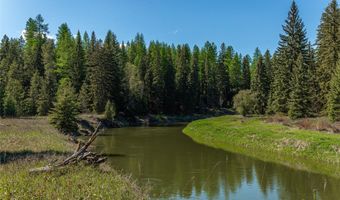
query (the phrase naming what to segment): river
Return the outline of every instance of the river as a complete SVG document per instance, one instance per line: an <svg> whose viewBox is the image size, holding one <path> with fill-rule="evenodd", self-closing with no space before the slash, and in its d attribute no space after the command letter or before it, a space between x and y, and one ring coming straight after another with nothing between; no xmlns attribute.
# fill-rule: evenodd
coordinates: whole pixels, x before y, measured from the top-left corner
<svg viewBox="0 0 340 200"><path fill-rule="evenodd" d="M247 200L266 199L272 200L281 199L287 200L306 199L320 199L331 200L340 199L340 179L291 168L278 164L263 161L242 155L212 148L196 143L190 138L182 133L183 126L172 126L168 127L137 127L108 129L96 139L97 152L109 154L108 163L117 170L131 175L141 183L151 184L151 196L155 199L210 199L214 200L235 199Z"/></svg>

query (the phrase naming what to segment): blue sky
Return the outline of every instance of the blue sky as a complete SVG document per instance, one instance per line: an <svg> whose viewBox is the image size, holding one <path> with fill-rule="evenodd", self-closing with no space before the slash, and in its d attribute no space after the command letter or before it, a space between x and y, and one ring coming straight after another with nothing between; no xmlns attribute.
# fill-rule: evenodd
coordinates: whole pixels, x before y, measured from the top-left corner
<svg viewBox="0 0 340 200"><path fill-rule="evenodd" d="M58 27L62 22L67 22L71 30L75 34L77 30L90 32L94 29L98 37L104 38L107 30L111 29L117 36L120 41L132 40L137 32L143 33L146 41L157 40L175 44L184 43L201 46L208 40L214 42L218 45L222 42L233 46L239 52L243 54L253 54L255 47L259 47L263 52L266 48L275 51L279 37L282 32L282 25L287 16L287 14L292 0L163 0L55 0L0 0L0 36L6 34L12 37L18 37L23 29L28 18L33 17L40 13L48 24L51 35L55 35ZM329 2L328 0L296 0L300 10L300 14L306 26L309 39L314 43L316 36L316 32L322 12Z"/></svg>

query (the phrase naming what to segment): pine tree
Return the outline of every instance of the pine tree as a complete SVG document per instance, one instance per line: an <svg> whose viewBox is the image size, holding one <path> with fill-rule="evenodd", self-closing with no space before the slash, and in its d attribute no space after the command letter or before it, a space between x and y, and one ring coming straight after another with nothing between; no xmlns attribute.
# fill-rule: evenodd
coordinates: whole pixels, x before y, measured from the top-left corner
<svg viewBox="0 0 340 200"><path fill-rule="evenodd" d="M204 50L205 53L203 59L203 67L205 68L206 78L206 92L207 96L206 98L207 100L206 105L209 107L217 107L219 104L219 95L217 78L218 78L217 72L218 74L217 67L217 59L216 61L217 55L217 48L215 44L214 43L206 42L204 47L205 51Z"/></svg>
<svg viewBox="0 0 340 200"><path fill-rule="evenodd" d="M91 82L93 97L93 102L94 110L99 113L104 112L105 103L109 100L113 101L117 105L117 109L119 110L121 101L121 92L120 88L121 82L121 73L119 65L119 45L114 34L109 30L105 39L103 47L96 52L94 52L94 56L93 61L94 66L92 71Z"/></svg>
<svg viewBox="0 0 340 200"><path fill-rule="evenodd" d="M142 80L144 83L144 76L145 78L146 71L147 65L146 67L147 59L147 52L145 43L143 35L138 33L136 36L134 41L132 41L131 46L129 53L129 56L130 62L137 66L140 80Z"/></svg>
<svg viewBox="0 0 340 200"><path fill-rule="evenodd" d="M338 61L337 67L330 83L330 92L328 96L327 107L328 116L331 121L336 121L340 120L340 62Z"/></svg>
<svg viewBox="0 0 340 200"><path fill-rule="evenodd" d="M23 65L22 61L21 63L15 60L10 66L10 67L7 73L7 82L5 90L4 101L4 115L7 116L21 116L28 113L25 111L27 110L27 106L25 104L25 91L22 82L23 78Z"/></svg>
<svg viewBox="0 0 340 200"><path fill-rule="evenodd" d="M72 84L75 89L76 93L79 93L79 91L82 85L85 78L85 72L84 51L81 36L79 30L78 32L75 41L75 43L73 53L73 57L71 63L72 63L72 67L70 73L70 77L72 81Z"/></svg>
<svg viewBox="0 0 340 200"><path fill-rule="evenodd" d="M175 80L175 67L172 58L172 51L171 47L166 45L162 49L161 53L162 61L162 65L164 68L164 112L168 114L174 114L175 102L175 91L176 87ZM196 85L194 67L192 67L191 76L192 78L191 87L195 87L193 86Z"/></svg>
<svg viewBox="0 0 340 200"><path fill-rule="evenodd" d="M4 102L5 88L7 80L8 62L9 62L8 55L9 55L10 43L9 38L6 36L8 35L4 35L1 41L0 46L0 116L3 116L4 114Z"/></svg>
<svg viewBox="0 0 340 200"><path fill-rule="evenodd" d="M242 64L242 89L245 90L250 89L251 84L251 80L250 63L250 58L247 54L243 59Z"/></svg>
<svg viewBox="0 0 340 200"><path fill-rule="evenodd" d="M279 46L276 53L277 57L275 63L274 81L272 85L272 89L270 110L273 112L278 112L287 113L288 109L288 105L291 97L290 93L294 87L293 82L294 82L291 75L293 72L299 55L301 54L304 62L307 60L308 46L304 24L299 16L299 12L296 4L294 0L291 7L289 12L288 17L283 27L284 33L280 35L280 39Z"/></svg>
<svg viewBox="0 0 340 200"><path fill-rule="evenodd" d="M179 47L177 56L176 77L175 75L176 81L176 91L177 89L176 101L178 105L178 108L180 111L185 113L188 112L189 106L191 99L186 95L188 91L189 86L188 83L188 78L190 71L191 56L191 52L188 44L186 44Z"/></svg>
<svg viewBox="0 0 340 200"><path fill-rule="evenodd" d="M29 101L30 109L29 114L31 115L35 115L37 114L38 104L40 97L41 92L42 92L41 88L42 84L43 81L41 76L40 76L38 71L36 71L33 76L31 80L31 82L29 92Z"/></svg>
<svg viewBox="0 0 340 200"><path fill-rule="evenodd" d="M161 113L163 109L164 101L164 89L165 85L164 80L164 66L162 65L161 50L161 46L159 42L151 42L149 49L148 58L149 63L148 66L146 78L149 91L150 95L148 95L149 97L149 106L150 106L149 110L152 112L157 113Z"/></svg>
<svg viewBox="0 0 340 200"><path fill-rule="evenodd" d="M43 116L47 115L50 108L51 107L50 103L50 97L48 93L49 92L49 88L47 88L47 85L45 81L42 81L41 89L40 90L39 99L37 101L37 111L38 115Z"/></svg>
<svg viewBox="0 0 340 200"><path fill-rule="evenodd" d="M66 23L64 23L59 27L57 36L56 53L56 58L57 72L59 76L63 78L70 77L70 73L72 69L72 64L74 54L73 54L75 46L71 31Z"/></svg>
<svg viewBox="0 0 340 200"><path fill-rule="evenodd" d="M101 47L99 41L97 40L95 32L92 32L91 37L91 38L86 45L88 47L84 47L85 51L85 57L86 73L85 78L79 93L79 98L80 110L87 113L93 111L94 105L93 106L94 96L93 87L92 85L95 81L94 77L95 77L93 72L96 67L98 59L99 52ZM84 35L84 41L88 41L85 39L86 35Z"/></svg>
<svg viewBox="0 0 340 200"><path fill-rule="evenodd" d="M264 62L265 68L267 75L266 75L268 79L268 80L269 83L267 88L269 93L270 89L270 86L273 80L273 73L272 66L271 55L269 50L266 50L265 54L264 55Z"/></svg>
<svg viewBox="0 0 340 200"><path fill-rule="evenodd" d="M336 0L332 0L323 13L321 18L321 22L318 28L317 39L317 48L318 74L320 86L321 89L318 98L320 103L324 109L327 100L327 96L330 90L330 82L336 68L339 57L340 49L340 14L337 2Z"/></svg>
<svg viewBox="0 0 340 200"><path fill-rule="evenodd" d="M90 81L85 80L85 81L83 84L79 93L79 103L80 111L86 113L88 113L92 111L93 109L93 100L92 89Z"/></svg>
<svg viewBox="0 0 340 200"><path fill-rule="evenodd" d="M86 30L83 35L82 47L84 50L85 55L83 56L85 56L85 60L87 59L86 55L86 51L87 53L90 47L90 38Z"/></svg>
<svg viewBox="0 0 340 200"><path fill-rule="evenodd" d="M48 34L48 25L44 23L43 17L39 14L35 19L29 18L26 24L25 33L24 59L25 64L24 66L25 72L25 76L23 84L25 88L29 88L30 80L34 73L38 71L40 76L44 74L44 69L42 57L42 46L46 40L46 34Z"/></svg>
<svg viewBox="0 0 340 200"><path fill-rule="evenodd" d="M217 65L217 86L219 94L219 107L222 107L227 105L227 97L229 93L229 81L228 68L226 64L226 47L224 43L222 43L218 58Z"/></svg>
<svg viewBox="0 0 340 200"><path fill-rule="evenodd" d="M58 86L57 80L55 54L55 49L53 40L47 40L42 47L42 52L44 68L45 73L44 74L44 78L43 82L42 91L41 91L45 96L41 97L46 99L47 100L46 105L47 106L43 111L41 107L40 109L42 110L39 111L40 115L46 115L49 108L53 106L53 101L54 101L57 90L57 86Z"/></svg>
<svg viewBox="0 0 340 200"><path fill-rule="evenodd" d="M78 113L78 106L75 93L70 80L66 78L65 78L60 81L60 85L58 89L57 96L57 100L54 106L49 115L49 119L51 124L52 124L59 130L63 133L66 134L73 134L78 130L77 121L76 117Z"/></svg>
<svg viewBox="0 0 340 200"><path fill-rule="evenodd" d="M293 88L291 94L290 93L289 109L288 113L290 118L295 119L299 118L308 117L310 114L310 107L311 105L309 100L309 96L310 94L308 85L309 83L308 70L308 66L304 60L302 54L300 54L296 62L294 69L293 76L293 80L292 84Z"/></svg>
<svg viewBox="0 0 340 200"><path fill-rule="evenodd" d="M231 90L233 95L235 95L240 90L241 86L241 80L242 75L241 68L241 59L239 55L237 54L233 57L231 65L229 66L230 82Z"/></svg>
<svg viewBox="0 0 340 200"><path fill-rule="evenodd" d="M254 52L253 57L251 64L250 71L251 69L251 80L254 76L257 65L258 60L261 56L262 58L262 54L259 48L257 47L256 47Z"/></svg>
<svg viewBox="0 0 340 200"><path fill-rule="evenodd" d="M317 116L317 115L320 111L322 107L321 106L319 96L321 90L320 87L318 80L317 66L316 61L315 55L315 51L310 43L309 42L308 49L308 59L306 62L308 66L308 76L309 82L308 80L309 97L308 99L311 106L310 111L310 115L313 116Z"/></svg>
<svg viewBox="0 0 340 200"><path fill-rule="evenodd" d="M257 60L257 65L255 69L252 83L251 88L251 89L254 94L256 99L255 110L257 114L264 114L266 110L267 103L268 97L268 92L267 87L268 83L267 74L265 66L263 62L263 58L261 55Z"/></svg>
<svg viewBox="0 0 340 200"><path fill-rule="evenodd" d="M193 111L199 106L199 102L200 82L199 78L200 58L200 52L199 47L195 45L193 48L193 52L192 54L190 71L189 76L189 94L192 98L191 109L191 111Z"/></svg>
<svg viewBox="0 0 340 200"><path fill-rule="evenodd" d="M142 109L148 101L146 95L145 78L147 66L147 51L143 35L138 33L133 41L129 44L129 48L127 49L128 59L130 64L127 70L129 72L130 78L133 78L138 85L132 84L131 83L129 87L134 91L130 95L130 100L133 95L136 99L130 101L130 107L133 113L138 112L146 113L146 109L144 108ZM137 73L137 77L135 76L135 72Z"/></svg>

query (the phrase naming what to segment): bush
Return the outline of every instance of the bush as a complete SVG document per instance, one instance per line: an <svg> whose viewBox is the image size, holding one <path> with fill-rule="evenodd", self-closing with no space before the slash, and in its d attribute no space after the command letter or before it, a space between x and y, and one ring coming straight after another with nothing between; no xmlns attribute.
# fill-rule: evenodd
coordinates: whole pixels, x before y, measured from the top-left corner
<svg viewBox="0 0 340 200"><path fill-rule="evenodd" d="M244 116L251 114L253 114L255 109L256 99L255 95L249 90L240 90L238 94L234 96L233 101L234 109L239 113Z"/></svg>
<svg viewBox="0 0 340 200"><path fill-rule="evenodd" d="M111 121L113 121L116 114L116 110L115 103L114 105L111 101L107 101L105 108L105 119Z"/></svg>

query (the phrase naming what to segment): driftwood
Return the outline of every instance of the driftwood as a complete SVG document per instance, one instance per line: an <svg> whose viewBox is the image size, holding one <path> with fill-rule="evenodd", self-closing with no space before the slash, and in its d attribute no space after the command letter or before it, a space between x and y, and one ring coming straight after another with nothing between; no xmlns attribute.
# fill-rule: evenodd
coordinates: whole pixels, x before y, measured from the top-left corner
<svg viewBox="0 0 340 200"><path fill-rule="evenodd" d="M95 153L88 151L87 148L91 145L98 135L99 134L99 130L101 126L101 123L99 123L94 131L91 135L91 136L85 144L81 143L83 142L78 142L78 144L77 148L74 153L63 161L58 163L52 164L50 164L44 167L32 169L29 170L30 173L43 172L47 172L52 171L58 168L61 168L67 165L72 164L79 163L77 162L83 161L87 162L89 164L98 164L104 162L106 159L106 157L103 157Z"/></svg>

